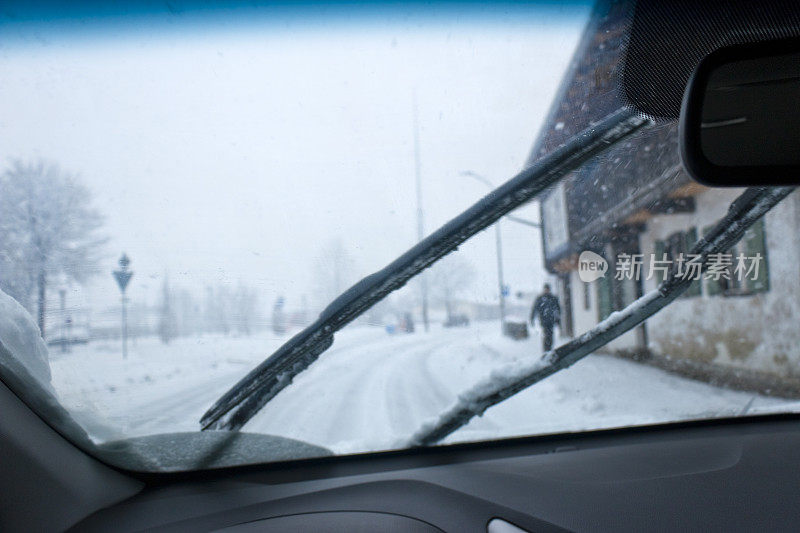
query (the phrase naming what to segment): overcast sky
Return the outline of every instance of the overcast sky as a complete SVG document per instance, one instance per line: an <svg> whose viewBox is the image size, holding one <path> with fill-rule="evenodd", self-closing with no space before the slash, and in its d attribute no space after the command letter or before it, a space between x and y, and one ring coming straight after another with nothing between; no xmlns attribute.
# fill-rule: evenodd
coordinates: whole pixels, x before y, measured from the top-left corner
<svg viewBox="0 0 800 533"><path fill-rule="evenodd" d="M282 24L255 16L244 22L189 24L143 25L138 31L108 32L85 39L75 31L52 31L30 24L23 28L0 27L15 37L0 47L0 158L43 158L81 176L107 220L109 273L123 250L133 259L132 297L154 303L165 271L176 285L199 288L218 281L259 286L268 298L281 293L295 299L312 291L315 259L326 244L338 237L351 252L361 275L375 271L416 241L412 110L414 92L418 103L426 234L447 221L488 191L479 183L459 174L469 169L499 184L519 171L537 134L589 12L585 5L561 8L505 10L490 17L392 17L362 21ZM506 277L512 291L537 289L544 279L537 230L507 222L503 225ZM479 271L472 294L486 300L496 299L494 232L483 232L462 250ZM110 275L102 275L79 298L96 307L111 305L119 295ZM527 207L517 214L538 220L538 209Z"/></svg>

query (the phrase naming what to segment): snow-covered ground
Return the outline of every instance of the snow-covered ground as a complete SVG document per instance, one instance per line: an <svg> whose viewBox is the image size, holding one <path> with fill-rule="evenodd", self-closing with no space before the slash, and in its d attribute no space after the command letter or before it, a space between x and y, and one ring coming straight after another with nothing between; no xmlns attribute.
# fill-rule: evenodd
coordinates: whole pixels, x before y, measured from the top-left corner
<svg viewBox="0 0 800 533"><path fill-rule="evenodd" d="M500 336L496 322L451 329L436 326L428 333L389 335L380 328L350 327L337 334L334 346L250 421L244 431L269 433L321 445L340 453L394 448L456 401L458 394L504 365L540 355L538 334L521 343ZM287 339L264 334L250 337L207 336L195 339L179 339L167 346L150 337L132 343L127 360L122 360L118 343L97 341L64 354L51 352L53 384L63 402L98 440L181 431L197 431L199 418L215 399ZM800 403L728 390L675 376L656 368L603 355L593 355L495 407L449 437L448 442L619 426L777 410L799 410Z"/></svg>

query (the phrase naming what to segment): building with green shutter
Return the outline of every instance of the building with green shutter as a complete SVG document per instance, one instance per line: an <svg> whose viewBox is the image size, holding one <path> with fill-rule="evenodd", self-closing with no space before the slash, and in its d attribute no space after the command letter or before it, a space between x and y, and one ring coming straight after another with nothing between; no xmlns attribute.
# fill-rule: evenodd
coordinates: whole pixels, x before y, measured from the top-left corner
<svg viewBox="0 0 800 533"><path fill-rule="evenodd" d="M663 120L589 162L540 196L545 267L560 280L556 291L561 301L563 334L578 335L657 286L663 277L653 259L672 262L686 257L693 243L721 218L741 189L709 189L692 181L683 170L677 144L677 123ZM608 350L671 361L686 361L696 374L722 369L800 378L800 363L797 359L800 330L785 317L800 316L800 235L800 194L794 193L752 228L730 253L732 265L720 264L717 279L700 279L678 300L644 324L612 342ZM626 103L616 84L621 68L622 30L625 20L614 3L598 7L565 74L558 94L530 154L529 164L551 151L567 139ZM585 284L578 275L578 256L586 249L602 255L609 264L607 275ZM641 257L640 276L616 276L627 257ZM758 258L758 269L742 277L735 273L737 257Z"/></svg>

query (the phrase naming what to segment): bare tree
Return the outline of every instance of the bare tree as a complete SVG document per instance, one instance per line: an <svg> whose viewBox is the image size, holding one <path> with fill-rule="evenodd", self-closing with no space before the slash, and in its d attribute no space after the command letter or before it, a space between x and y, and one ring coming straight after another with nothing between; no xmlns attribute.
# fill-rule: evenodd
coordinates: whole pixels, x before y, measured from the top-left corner
<svg viewBox="0 0 800 533"><path fill-rule="evenodd" d="M218 300L217 292L213 286L207 286L205 295L203 311L204 317L204 332L215 333L221 330L224 319L222 307Z"/></svg>
<svg viewBox="0 0 800 533"><path fill-rule="evenodd" d="M172 290L171 302L177 326L176 330L179 337L186 337L198 333L202 328L202 315L201 308L193 294L188 290L184 288L178 288Z"/></svg>
<svg viewBox="0 0 800 533"><path fill-rule="evenodd" d="M257 291L241 283L240 282L233 296L233 300L232 305L234 312L233 320L237 330L240 334L247 335L251 334L255 323L257 319L258 309L258 295Z"/></svg>
<svg viewBox="0 0 800 533"><path fill-rule="evenodd" d="M163 344L169 344L178 334L178 322L173 304L173 292L169 283L168 277L165 275L162 287L162 298L159 313L158 335Z"/></svg>
<svg viewBox="0 0 800 533"><path fill-rule="evenodd" d="M453 306L457 297L472 284L475 276L475 270L471 263L462 255L454 253L441 260L432 267L430 276L431 290L436 302L445 306L447 317L452 317L454 311Z"/></svg>
<svg viewBox="0 0 800 533"><path fill-rule="evenodd" d="M228 335L231 331L234 318L234 293L228 285L220 283L213 287L206 288L205 314L206 320L206 331Z"/></svg>
<svg viewBox="0 0 800 533"><path fill-rule="evenodd" d="M254 288L240 282L235 289L224 283L206 287L204 307L202 312L203 318L198 317L198 323L202 324L202 330L206 332L228 334L234 331L239 334L250 335L263 316L260 312L259 292Z"/></svg>
<svg viewBox="0 0 800 533"><path fill-rule="evenodd" d="M101 252L106 239L98 234L104 219L92 205L91 193L73 176L63 172L55 165L42 162L28 163L17 160L0 177L0 286L33 312L32 295L36 293L38 324L43 337L45 332L45 316L48 281L57 275L81 283L99 271Z"/></svg>
<svg viewBox="0 0 800 533"><path fill-rule="evenodd" d="M335 239L322 249L315 262L315 290L319 306L325 306L347 289L355 282L356 273L355 262L350 254L340 239Z"/></svg>

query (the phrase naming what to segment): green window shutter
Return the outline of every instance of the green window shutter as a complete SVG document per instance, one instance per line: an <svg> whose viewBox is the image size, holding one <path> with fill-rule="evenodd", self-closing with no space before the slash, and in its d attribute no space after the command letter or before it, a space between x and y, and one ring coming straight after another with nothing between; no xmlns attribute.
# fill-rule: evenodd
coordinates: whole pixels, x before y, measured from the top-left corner
<svg viewBox="0 0 800 533"><path fill-rule="evenodd" d="M602 321L610 315L613 310L612 307L612 289L610 281L607 276L599 277L596 284L597 288L598 316L598 321Z"/></svg>
<svg viewBox="0 0 800 533"><path fill-rule="evenodd" d="M697 241L698 237L697 228L693 227L684 233L685 245L685 249L687 253L688 253Z"/></svg>
<svg viewBox="0 0 800 533"><path fill-rule="evenodd" d="M663 256L666 250L666 246L664 241L660 240L656 240L653 260L657 260L659 261L663 259ZM665 281L666 277L662 272L658 272L655 274L659 283Z"/></svg>
<svg viewBox="0 0 800 533"><path fill-rule="evenodd" d="M705 280L706 290L707 294L711 296L719 295L722 291L719 281L711 280ZM707 235L713 228L713 226L708 226L703 229L703 236Z"/></svg>
<svg viewBox="0 0 800 533"><path fill-rule="evenodd" d="M683 234L684 240L684 256L687 261L688 259L687 255L691 249L698 240L697 229L693 227ZM696 297L701 295L702 290L701 279L693 281L683 296L686 297Z"/></svg>
<svg viewBox="0 0 800 533"><path fill-rule="evenodd" d="M769 270L765 235L764 220L762 217L746 231L743 239L745 256L749 258L760 254L762 258L759 265L758 275L754 281L750 275L746 282L749 289L753 292L765 292L769 290Z"/></svg>

